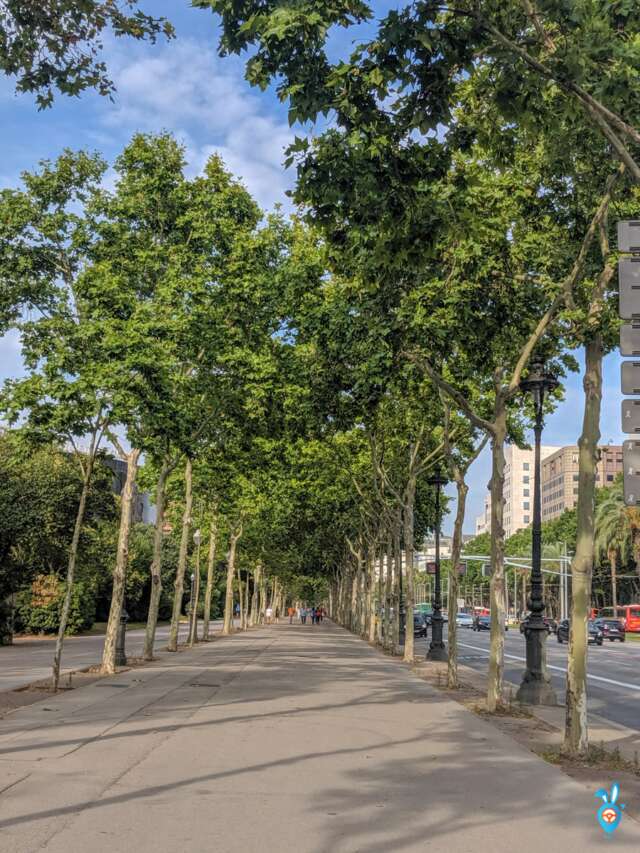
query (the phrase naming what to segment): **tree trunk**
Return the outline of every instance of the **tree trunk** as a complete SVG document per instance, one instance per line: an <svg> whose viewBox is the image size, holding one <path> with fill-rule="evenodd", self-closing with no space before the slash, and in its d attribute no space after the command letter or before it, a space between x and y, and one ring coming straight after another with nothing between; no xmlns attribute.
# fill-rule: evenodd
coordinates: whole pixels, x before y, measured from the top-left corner
<svg viewBox="0 0 640 853"><path fill-rule="evenodd" d="M611 570L611 585L612 597L613 617L617 619L617 553L615 549L612 549L609 554L609 558Z"/></svg>
<svg viewBox="0 0 640 853"><path fill-rule="evenodd" d="M161 573L161 567L163 543L163 527L165 514L166 496L166 487L168 476L173 467L170 459L165 458L159 473L156 489L156 518L154 536L152 561L150 566L151 582L150 597L147 620L143 653L143 658L148 661L153 660L153 654L159 606L162 592Z"/></svg>
<svg viewBox="0 0 640 853"><path fill-rule="evenodd" d="M369 642L373 644L376 640L376 631L377 621L376 617L377 611L376 586L375 565L375 545L368 550L367 559L369 606L368 637Z"/></svg>
<svg viewBox="0 0 640 853"><path fill-rule="evenodd" d="M254 578L251 602L251 609L250 626L256 626L259 622L259 594L260 572L260 565L257 563L254 573Z"/></svg>
<svg viewBox="0 0 640 853"><path fill-rule="evenodd" d="M400 523L397 524L394 536L394 563L393 586L393 593L392 597L394 606L393 613L393 629L392 633L393 641L393 652L398 653L400 646L400 589L402 585L402 559L400 537Z"/></svg>
<svg viewBox="0 0 640 853"><path fill-rule="evenodd" d="M563 750L574 756L585 754L588 748L587 696L587 628L591 597L591 587L594 556L595 498L598 443L600 436L600 416L602 392L602 365L603 349L601 335L597 334L585 344L585 371L583 383L585 398L582 433L579 440L579 488L577 506L577 530L576 551L572 564L572 581L571 588L572 606L567 667L566 692L566 712Z"/></svg>
<svg viewBox="0 0 640 853"><path fill-rule="evenodd" d="M492 571L490 587L491 618L490 641L490 655L487 694L487 709L492 713L502 702L503 679L504 673L504 635L505 621L504 590L504 529L503 525L504 505L504 469L505 465L504 446L507 431L505 403L498 391L496 398L494 428L491 444L492 455L491 502L491 553Z"/></svg>
<svg viewBox="0 0 640 853"><path fill-rule="evenodd" d="M67 566L66 585L65 595L61 612L52 668L52 686L54 693L58 689L61 661L64 640L71 604L79 544L95 460L95 439L84 465L84 472L82 489L78 506Z"/></svg>
<svg viewBox="0 0 640 853"><path fill-rule="evenodd" d="M386 552L386 560L384 590L384 639L383 644L385 649L391 649L393 646L391 613L392 597L392 542L389 536Z"/></svg>
<svg viewBox="0 0 640 853"><path fill-rule="evenodd" d="M385 554L384 545L380 548L377 586L377 603L376 624L377 628L376 633L376 641L379 645L383 645L384 641L384 586Z"/></svg>
<svg viewBox="0 0 640 853"><path fill-rule="evenodd" d="M239 617L239 626L240 630L244 630L244 587L243 585L240 567L238 565L236 572L237 577L238 593L238 598L240 610Z"/></svg>
<svg viewBox="0 0 640 853"><path fill-rule="evenodd" d="M415 654L413 614L415 603L414 560L414 511L416 484L415 476L411 476L407 485L403 516L404 529L403 533L406 565L404 594L405 602L405 631L404 662L412 662Z"/></svg>
<svg viewBox="0 0 640 853"><path fill-rule="evenodd" d="M224 619L222 635L230 635L233 631L234 627L233 620L234 594L233 589L233 585L235 573L235 562L237 541L240 537L243 529L240 527L233 530L230 535L229 545L229 549L227 557L227 570L226 587Z"/></svg>
<svg viewBox="0 0 640 853"><path fill-rule="evenodd" d="M449 688L454 689L459 687L458 676L457 629L456 619L457 613L457 601L459 593L459 576L458 569L462 548L462 539L468 489L461 471L454 465L457 494L457 504L452 543L451 560L451 567L449 577L448 626L448 659L447 682Z"/></svg>
<svg viewBox="0 0 640 853"><path fill-rule="evenodd" d="M249 583L250 577L248 569L246 572L245 589L245 596L243 614L242 630L248 630L249 624L249 604L250 600L249 595Z"/></svg>
<svg viewBox="0 0 640 853"><path fill-rule="evenodd" d="M190 531L192 520L192 461L188 457L185 467L185 505L183 515L180 548L174 588L174 595L172 616L167 651L177 652L180 615L182 611L184 577L187 564Z"/></svg>
<svg viewBox="0 0 640 853"><path fill-rule="evenodd" d="M217 543L217 515L214 508L210 529L209 547L207 569L207 578L205 591L202 638L205 642L209 640L209 630L211 614L211 607L212 593L215 574L215 563Z"/></svg>
<svg viewBox="0 0 640 853"><path fill-rule="evenodd" d="M127 470L125 483L121 496L121 508L120 523L117 547L116 562L113 575L113 584L111 602L103 651L102 672L109 675L116 671L115 657L118 632L123 608L132 512L139 456L141 451L133 448L126 456Z"/></svg>

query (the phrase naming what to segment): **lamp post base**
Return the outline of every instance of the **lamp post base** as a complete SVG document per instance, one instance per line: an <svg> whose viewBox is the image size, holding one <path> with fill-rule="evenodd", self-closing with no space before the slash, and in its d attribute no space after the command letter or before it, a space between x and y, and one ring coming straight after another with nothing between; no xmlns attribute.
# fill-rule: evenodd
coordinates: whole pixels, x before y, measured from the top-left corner
<svg viewBox="0 0 640 853"><path fill-rule="evenodd" d="M427 653L426 658L427 660L438 661L442 661L446 662L448 659L448 654L444 643L438 645L432 642Z"/></svg>
<svg viewBox="0 0 640 853"><path fill-rule="evenodd" d="M516 695L516 699L520 704L531 705L558 706L557 698L554 690L549 682L537 679L527 680L527 672L525 675Z"/></svg>
<svg viewBox="0 0 640 853"><path fill-rule="evenodd" d="M540 623L529 627L525 630L526 642L526 667L520 687L516 695L516 699L520 704L558 706L557 698L547 673L546 662L546 648L547 630L541 618Z"/></svg>

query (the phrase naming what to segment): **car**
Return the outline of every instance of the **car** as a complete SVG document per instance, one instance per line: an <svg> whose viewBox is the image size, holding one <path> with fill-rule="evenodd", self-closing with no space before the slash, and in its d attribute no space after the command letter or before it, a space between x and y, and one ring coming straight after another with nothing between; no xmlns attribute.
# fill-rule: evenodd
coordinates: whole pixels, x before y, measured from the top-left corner
<svg viewBox="0 0 640 853"><path fill-rule="evenodd" d="M597 626L595 620L589 620L588 625L588 644L594 644L602 647L604 636L603 631ZM569 641L570 625L570 620L564 619L559 623L556 635L559 644Z"/></svg>
<svg viewBox="0 0 640 853"><path fill-rule="evenodd" d="M543 621L545 625L548 634L552 633L556 633L558 626L555 620L550 617L543 617ZM524 619L521 620L519 627L520 633L524 634L531 614L527 614Z"/></svg>
<svg viewBox="0 0 640 853"><path fill-rule="evenodd" d="M418 612L414 612L413 618L414 628L414 637L427 637L427 629L428 625L427 620L424 614Z"/></svg>
<svg viewBox="0 0 640 853"><path fill-rule="evenodd" d="M474 621L472 616L470 614L462 612L458 612L456 615L456 625L459 627L469 628L473 628Z"/></svg>
<svg viewBox="0 0 640 853"><path fill-rule="evenodd" d="M612 642L618 640L621 642L625 642L625 631L622 621L617 619L599 618L594 621L595 625L603 632L603 638Z"/></svg>
<svg viewBox="0 0 640 853"><path fill-rule="evenodd" d="M488 615L478 615L474 617L473 628L474 631L490 630L491 626L491 617ZM508 625L505 618L505 632L509 631Z"/></svg>

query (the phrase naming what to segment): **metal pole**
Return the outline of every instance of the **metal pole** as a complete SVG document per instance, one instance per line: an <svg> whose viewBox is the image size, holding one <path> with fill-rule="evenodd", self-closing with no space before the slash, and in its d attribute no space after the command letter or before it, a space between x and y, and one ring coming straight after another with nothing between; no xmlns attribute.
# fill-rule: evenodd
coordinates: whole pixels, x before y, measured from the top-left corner
<svg viewBox="0 0 640 853"><path fill-rule="evenodd" d="M557 705L557 700L547 672L546 661L546 648L547 630L543 617L545 606L543 595L543 580L541 566L541 442L544 390L543 376L535 385L532 380L529 390L533 391L535 410L534 494L533 500L531 593L529 603L530 615L527 620L525 631L526 643L526 667L517 696L518 701L528 704L539 705ZM532 373L536 372L532 364Z"/></svg>
<svg viewBox="0 0 640 853"><path fill-rule="evenodd" d="M441 586L440 559L440 527L441 523L440 512L440 490L443 480L438 470L430 482L436 487L436 503L435 510L436 514L435 537L435 591L433 601L432 630L432 637L427 656L428 660L447 661L447 654L443 639L443 630Z"/></svg>

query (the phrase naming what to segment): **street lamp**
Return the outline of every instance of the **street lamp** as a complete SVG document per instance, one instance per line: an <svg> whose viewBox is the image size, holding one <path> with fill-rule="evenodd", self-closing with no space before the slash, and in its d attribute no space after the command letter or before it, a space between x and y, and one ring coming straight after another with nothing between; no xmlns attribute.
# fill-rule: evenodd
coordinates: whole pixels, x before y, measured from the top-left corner
<svg viewBox="0 0 640 853"><path fill-rule="evenodd" d="M542 361L534 361L531 365L528 377L520 382L520 391L531 394L535 413L534 435L535 439L534 466L534 476L531 589L528 604L530 612L525 625L526 649L526 667L516 699L524 704L539 705L557 705L557 700L548 675L546 660L546 647L547 631L543 616L545 605L543 594L543 578L541 566L541 439L543 424L543 407L545 394L556 388L559 383L551 373L545 372Z"/></svg>
<svg viewBox="0 0 640 853"><path fill-rule="evenodd" d="M195 581L195 575L193 572L190 577L190 598L188 606L189 617L188 628L188 641L190 645L192 644L193 624L194 603Z"/></svg>
<svg viewBox="0 0 640 853"><path fill-rule="evenodd" d="M196 529L193 536L193 539L196 546L196 565L195 578L192 573L192 605L190 625L189 645L193 646L197 639L197 609L199 596L200 574L200 547L202 539L202 535L200 529Z"/></svg>
<svg viewBox="0 0 640 853"><path fill-rule="evenodd" d="M441 524L440 509L440 499L441 489L448 481L437 467L432 476L428 478L427 483L436 488L436 500L435 549L435 587L433 603L431 642L426 656L427 660L443 661L447 660L447 653L443 638L443 628L441 586L440 557L440 528Z"/></svg>

